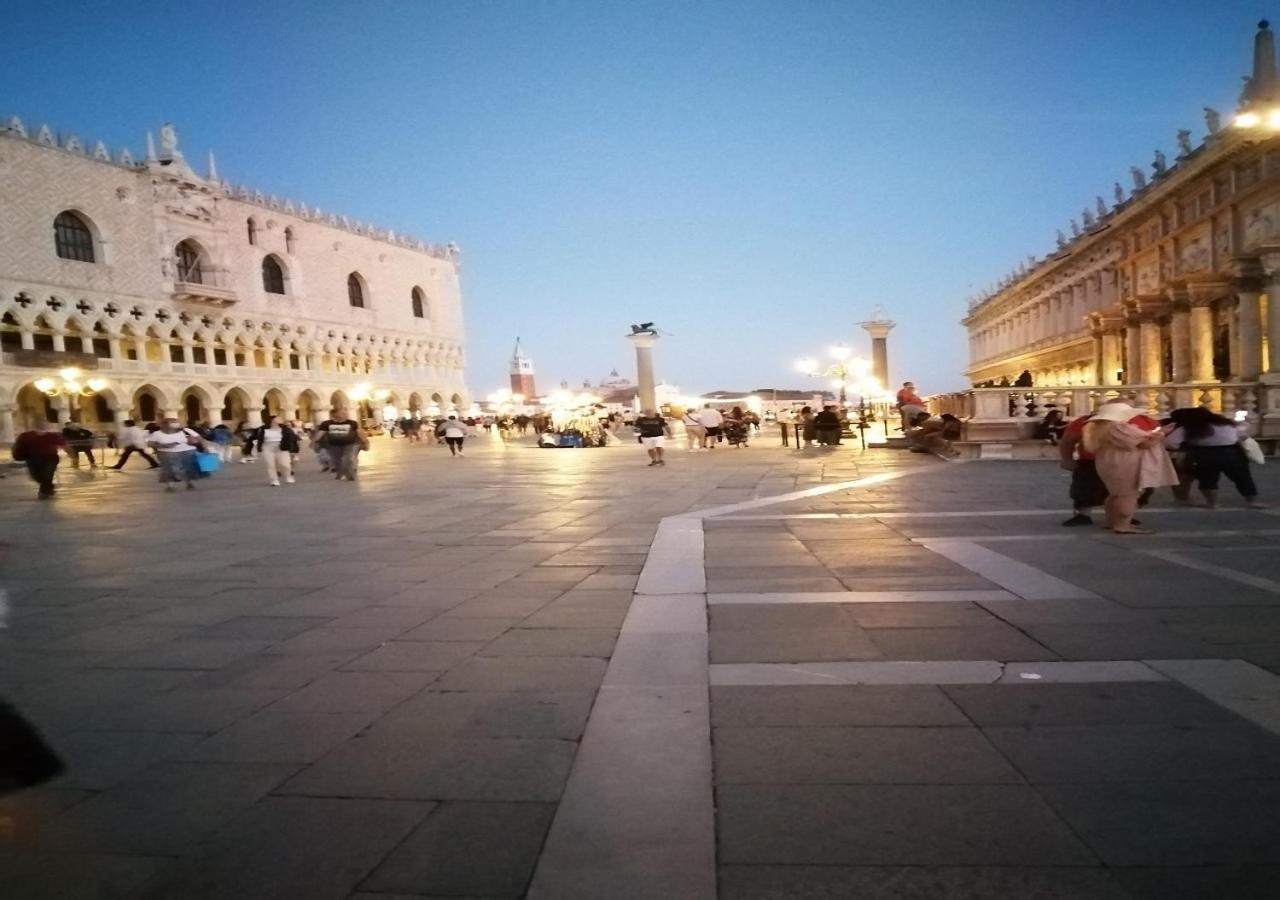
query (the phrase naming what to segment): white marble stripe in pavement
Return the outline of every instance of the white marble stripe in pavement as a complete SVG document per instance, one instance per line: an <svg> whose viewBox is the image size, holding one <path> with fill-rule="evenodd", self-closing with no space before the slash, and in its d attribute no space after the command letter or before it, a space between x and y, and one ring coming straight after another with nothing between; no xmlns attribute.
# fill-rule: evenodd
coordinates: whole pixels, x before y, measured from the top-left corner
<svg viewBox="0 0 1280 900"><path fill-rule="evenodd" d="M888 482L907 474L903 469L868 476L850 481L821 485L798 491L694 511L682 515L675 518L696 518L701 519L731 515L738 512L816 497L831 493L871 486Z"/></svg>
<svg viewBox="0 0 1280 900"><path fill-rule="evenodd" d="M591 714L527 896L533 900L715 900L717 892L711 746L703 520L717 515L885 482L903 473L890 473L669 517L660 523Z"/></svg>
<svg viewBox="0 0 1280 900"><path fill-rule="evenodd" d="M1014 594L1026 600L1055 599L1098 599L1098 595L1049 574L1039 569L979 545L971 540L939 539L913 539L926 548L956 563Z"/></svg>
<svg viewBox="0 0 1280 900"><path fill-rule="evenodd" d="M1186 659L1182 660L1145 660L1150 667L1200 693L1211 700L1273 733L1280 734L1280 676L1243 660Z"/></svg>
<svg viewBox="0 0 1280 900"><path fill-rule="evenodd" d="M961 511L937 511L915 512L907 511L887 512L831 513L757 514L724 516L723 520L780 520L795 519L799 520L920 519L984 518L1063 516L1063 509L1030 510L1024 509L1007 510ZM1144 514L1190 513L1198 510L1191 508L1173 508L1151 509L1144 509Z"/></svg>
<svg viewBox="0 0 1280 900"><path fill-rule="evenodd" d="M985 602L990 601L1015 600L1019 598L1008 591L971 590L936 591L920 590L916 591L846 591L779 593L709 593L706 600L709 605L759 604L875 603Z"/></svg>
<svg viewBox="0 0 1280 900"><path fill-rule="evenodd" d="M993 660L965 660L961 661L850 661L844 662L712 664L709 668L711 684L717 686L826 685L993 684L1000 683L1013 684L1158 681L1166 680L1165 676L1142 662L1125 660L1068 662L1058 661L1006 663Z"/></svg>
<svg viewBox="0 0 1280 900"><path fill-rule="evenodd" d="M1280 582L1260 576L1248 574L1231 568L1196 559L1179 551L1164 549L1147 549L1138 551L1147 556L1226 579L1271 593L1280 594Z"/></svg>
<svg viewBox="0 0 1280 900"><path fill-rule="evenodd" d="M670 517L661 521L656 532L634 592L639 595L701 595L706 589L704 555L704 534L701 520L697 518Z"/></svg>

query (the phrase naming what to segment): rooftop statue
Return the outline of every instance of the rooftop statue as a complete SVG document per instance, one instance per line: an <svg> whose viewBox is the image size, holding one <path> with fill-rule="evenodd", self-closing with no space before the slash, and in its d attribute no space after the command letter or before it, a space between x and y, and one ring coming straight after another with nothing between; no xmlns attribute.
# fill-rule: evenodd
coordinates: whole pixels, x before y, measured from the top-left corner
<svg viewBox="0 0 1280 900"><path fill-rule="evenodd" d="M1116 181L1113 185L1113 195L1116 205L1119 206L1125 202L1124 191L1120 183Z"/></svg>
<svg viewBox="0 0 1280 900"><path fill-rule="evenodd" d="M1204 117L1207 129L1210 135L1216 135L1221 127L1221 114L1215 109L1211 107L1204 107Z"/></svg>
<svg viewBox="0 0 1280 900"><path fill-rule="evenodd" d="M1154 159L1152 165L1154 171L1156 175L1163 175L1167 170L1167 161L1164 153L1157 149L1154 153Z"/></svg>
<svg viewBox="0 0 1280 900"><path fill-rule="evenodd" d="M1056 230L1056 241L1059 249L1066 248L1067 240L1061 229Z"/></svg>
<svg viewBox="0 0 1280 900"><path fill-rule="evenodd" d="M1100 219L1106 216L1108 212L1104 199L1100 196L1095 197L1095 202L1096 216Z"/></svg>
<svg viewBox="0 0 1280 900"><path fill-rule="evenodd" d="M1087 230L1096 224L1095 218L1092 212L1087 208L1085 208L1082 213L1082 219L1084 227Z"/></svg>
<svg viewBox="0 0 1280 900"><path fill-rule="evenodd" d="M1146 177L1142 170L1138 167L1134 166L1129 170L1133 179L1135 191L1143 191L1147 186Z"/></svg>
<svg viewBox="0 0 1280 900"><path fill-rule="evenodd" d="M1192 153L1191 134L1190 130L1184 129L1180 129L1177 133L1177 142L1179 150L1179 159L1188 156Z"/></svg>

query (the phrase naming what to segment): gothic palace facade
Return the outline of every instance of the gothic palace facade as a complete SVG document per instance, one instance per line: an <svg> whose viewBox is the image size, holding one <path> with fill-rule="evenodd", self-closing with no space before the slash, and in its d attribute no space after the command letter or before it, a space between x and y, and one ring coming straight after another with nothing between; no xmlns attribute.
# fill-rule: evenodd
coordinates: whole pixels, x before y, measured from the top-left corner
<svg viewBox="0 0 1280 900"><path fill-rule="evenodd" d="M966 375L975 386L1014 384L1028 372L1035 387L1189 385L1188 396L1224 396L1222 403L1253 404L1267 419L1280 414L1280 390L1265 388L1280 383L1280 129L1280 90L1272 33L1263 22L1256 38L1253 76L1247 82L1238 112L1226 122L1206 107L1207 136L1194 147L1189 131L1179 131L1177 160L1170 164L1157 152L1150 178L1137 166L1129 172L1134 186L1128 196L1116 183L1111 204L1099 197L1071 227L1071 236L1058 235L1058 249L1043 260L1033 260L1006 279L996 291L971 302L966 324L971 361Z"/></svg>
<svg viewBox="0 0 1280 900"><path fill-rule="evenodd" d="M218 180L212 156L206 176L198 176L183 158L172 126L162 128L159 151L148 134L145 158L135 163L127 149L113 159L100 142L91 149L74 136L56 138L46 126L31 132L15 117L0 126L0 444L42 420L76 420L99 430L127 417L142 421L173 415L187 421L258 422L263 410L316 421L337 401L370 413L386 404L427 412L463 407L471 401L464 385L463 326L456 246L438 247Z"/></svg>

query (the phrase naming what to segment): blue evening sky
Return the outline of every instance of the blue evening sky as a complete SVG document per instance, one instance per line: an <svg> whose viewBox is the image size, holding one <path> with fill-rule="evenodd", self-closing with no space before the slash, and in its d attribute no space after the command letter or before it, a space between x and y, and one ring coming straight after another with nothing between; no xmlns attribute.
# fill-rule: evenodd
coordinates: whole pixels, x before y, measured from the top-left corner
<svg viewBox="0 0 1280 900"><path fill-rule="evenodd" d="M507 359L517 333L534 359L542 388L635 368L624 334L631 322L652 320L668 333L657 348L658 375L691 391L803 385L792 361L843 340L864 351L868 339L855 325L880 303L899 324L890 342L891 376L930 391L963 386L965 297L1031 254L1043 255L1069 220L1162 148L1172 161L1177 128L1203 135L1202 106L1230 112L1249 64L1256 19L1272 10L1239 0L922 2L585 2L275 2L97 3L13 3L1 14L6 56L0 87L0 113L141 151L144 131L171 119L191 161L215 149L222 177L432 240L461 244L470 387L481 396L506 382Z"/></svg>

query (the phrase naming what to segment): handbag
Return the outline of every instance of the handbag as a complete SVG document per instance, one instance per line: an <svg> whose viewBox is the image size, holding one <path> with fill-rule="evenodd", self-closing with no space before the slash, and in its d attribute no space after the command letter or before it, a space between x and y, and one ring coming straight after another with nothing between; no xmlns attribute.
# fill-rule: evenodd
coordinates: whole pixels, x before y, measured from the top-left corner
<svg viewBox="0 0 1280 900"><path fill-rule="evenodd" d="M202 476L211 474L219 470L220 466L220 459L219 454L202 451L195 451L195 458L197 469Z"/></svg>
<svg viewBox="0 0 1280 900"><path fill-rule="evenodd" d="M1253 437L1244 437L1239 443L1250 463L1258 465L1265 465L1265 456L1258 442Z"/></svg>

